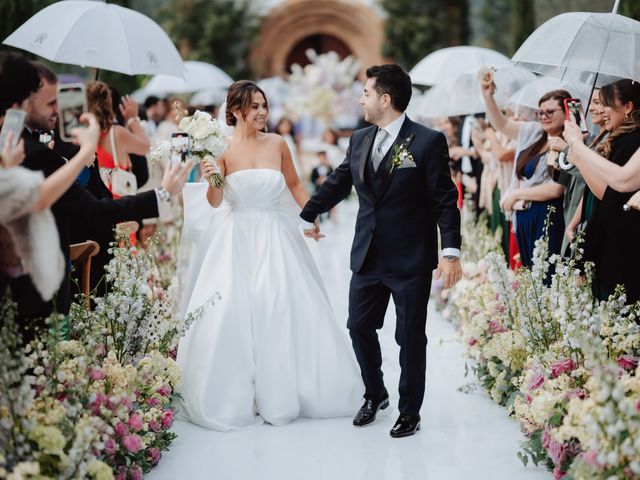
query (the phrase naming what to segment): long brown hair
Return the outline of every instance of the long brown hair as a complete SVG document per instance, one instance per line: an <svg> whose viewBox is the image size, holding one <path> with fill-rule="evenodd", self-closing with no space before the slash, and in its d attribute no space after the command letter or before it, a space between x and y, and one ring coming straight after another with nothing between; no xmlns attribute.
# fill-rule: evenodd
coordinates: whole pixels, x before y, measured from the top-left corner
<svg viewBox="0 0 640 480"><path fill-rule="evenodd" d="M600 98L602 105L613 108L617 108L616 100L623 104L630 102L633 104L633 109L620 126L610 133L608 137L596 147L596 152L606 158L610 158L613 142L620 136L634 131L640 129L640 83L627 79L623 79L604 86L600 90Z"/></svg>
<svg viewBox="0 0 640 480"><path fill-rule="evenodd" d="M523 178L526 165L531 159L540 153L547 142L548 138L548 133L544 131L541 138L521 152L517 160L516 167L516 174L518 178ZM539 106L543 103L549 100L556 100L562 107L564 104L564 100L568 98L572 98L571 94L565 90L554 90L549 92L548 92L541 97L538 104Z"/></svg>
<svg viewBox="0 0 640 480"><path fill-rule="evenodd" d="M95 115L100 126L101 131L106 131L112 126L115 116L113 111L111 91L106 83L99 81L88 82L86 90L87 94L87 103L88 111Z"/></svg>
<svg viewBox="0 0 640 480"><path fill-rule="evenodd" d="M231 126L235 126L237 121L233 114L234 112L239 111L244 120L251 107L253 94L257 92L261 93L265 101L266 109L269 110L267 98L263 90L256 83L246 80L241 80L233 83L229 88L227 93L226 116L226 123Z"/></svg>

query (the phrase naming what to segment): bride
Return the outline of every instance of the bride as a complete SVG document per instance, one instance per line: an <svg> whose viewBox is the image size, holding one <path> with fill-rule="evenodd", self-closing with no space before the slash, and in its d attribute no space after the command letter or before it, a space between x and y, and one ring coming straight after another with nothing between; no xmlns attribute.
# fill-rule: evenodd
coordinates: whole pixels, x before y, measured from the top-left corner
<svg viewBox="0 0 640 480"><path fill-rule="evenodd" d="M180 342L177 359L183 371L183 381L180 392L183 399L184 412L190 421L211 429L226 431L267 422L273 425L283 425L298 417L324 418L350 415L360 401L363 385L345 331L335 320L328 297L313 258L295 221L281 206L287 188L301 209L310 197L297 176L287 144L279 135L264 133L268 112L266 96L255 83L239 80L230 87L227 98L226 122L235 128L226 151L216 164L203 164L203 175L207 178L217 171L225 176L224 188L207 187L206 200L216 211L200 236L191 263L192 286L187 289L187 313L193 312L218 293L221 299L193 324ZM185 200L185 222L194 214Z"/></svg>

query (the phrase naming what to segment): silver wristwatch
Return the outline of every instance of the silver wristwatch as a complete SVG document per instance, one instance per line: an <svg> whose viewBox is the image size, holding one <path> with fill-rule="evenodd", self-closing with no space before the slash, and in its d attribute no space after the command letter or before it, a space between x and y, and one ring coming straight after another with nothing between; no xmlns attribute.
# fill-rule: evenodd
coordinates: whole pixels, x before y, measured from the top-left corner
<svg viewBox="0 0 640 480"><path fill-rule="evenodd" d="M450 262L453 262L459 259L459 257L454 255L445 255L442 257L446 259Z"/></svg>
<svg viewBox="0 0 640 480"><path fill-rule="evenodd" d="M157 188L156 191L158 197L161 201L168 202L171 198L170 194L165 188L161 186L162 187Z"/></svg>

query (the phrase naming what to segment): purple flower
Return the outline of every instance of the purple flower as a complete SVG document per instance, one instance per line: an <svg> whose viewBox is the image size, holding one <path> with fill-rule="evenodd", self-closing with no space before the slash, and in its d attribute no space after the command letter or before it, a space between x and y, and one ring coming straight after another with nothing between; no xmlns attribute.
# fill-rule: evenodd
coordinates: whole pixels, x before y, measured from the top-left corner
<svg viewBox="0 0 640 480"><path fill-rule="evenodd" d="M114 429L116 433L119 437L123 437L127 435L129 431L128 427L123 422L119 422L115 425Z"/></svg>
<svg viewBox="0 0 640 480"><path fill-rule="evenodd" d="M157 465L160 460L161 456L161 451L157 448L154 447L150 448L148 452L150 457L150 461L152 465L153 466Z"/></svg>
<svg viewBox="0 0 640 480"><path fill-rule="evenodd" d="M153 432L158 433L162 430L162 426L159 421L155 420L153 420L149 422L149 427Z"/></svg>
<svg viewBox="0 0 640 480"><path fill-rule="evenodd" d="M102 380L105 378L105 373L101 368L97 368L92 370L91 369L90 377L93 381L97 381Z"/></svg>
<svg viewBox="0 0 640 480"><path fill-rule="evenodd" d="M105 441L104 448L104 450L107 455L114 455L118 448L118 446L115 440L111 438L110 438Z"/></svg>
<svg viewBox="0 0 640 480"><path fill-rule="evenodd" d="M142 480L143 476L143 472L141 467L139 465L135 465L129 469L129 476L131 480Z"/></svg>
<svg viewBox="0 0 640 480"><path fill-rule="evenodd" d="M142 429L144 423L141 416L140 415L136 413L132 413L129 418L128 423L128 424L134 431L138 431Z"/></svg>
<svg viewBox="0 0 640 480"><path fill-rule="evenodd" d="M172 423L173 417L173 411L171 410L164 410L161 415L161 419L162 427L166 429L170 427Z"/></svg>

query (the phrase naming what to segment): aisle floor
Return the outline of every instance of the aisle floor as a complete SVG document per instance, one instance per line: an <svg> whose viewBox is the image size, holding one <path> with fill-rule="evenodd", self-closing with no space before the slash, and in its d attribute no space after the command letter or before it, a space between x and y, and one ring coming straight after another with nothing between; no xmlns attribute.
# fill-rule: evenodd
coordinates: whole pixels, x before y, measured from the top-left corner
<svg viewBox="0 0 640 480"><path fill-rule="evenodd" d="M147 477L152 480L197 479L238 480L381 480L470 479L493 480L548 479L552 476L542 469L531 466L525 468L517 458L518 444L522 437L516 422L508 417L505 409L496 405L483 392L461 393L457 389L472 379L464 376L465 364L462 345L457 341L454 328L430 306L427 328L428 337L427 390L421 413L422 429L416 436L393 440L388 434L397 416L398 348L394 339L395 317L391 303L380 337L384 356L383 369L393 409L368 427L357 429L351 425L351 418L320 420L300 419L282 427L264 425L244 431L225 433L211 431L177 420L173 430L179 435L160 463ZM313 249L320 266L338 321L346 323L349 276L348 263L356 206L352 200L339 205L337 222L323 222L323 229L327 237Z"/></svg>

